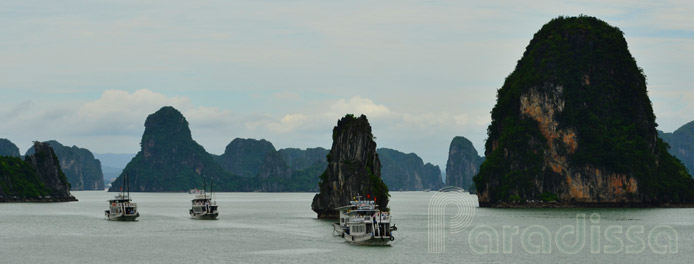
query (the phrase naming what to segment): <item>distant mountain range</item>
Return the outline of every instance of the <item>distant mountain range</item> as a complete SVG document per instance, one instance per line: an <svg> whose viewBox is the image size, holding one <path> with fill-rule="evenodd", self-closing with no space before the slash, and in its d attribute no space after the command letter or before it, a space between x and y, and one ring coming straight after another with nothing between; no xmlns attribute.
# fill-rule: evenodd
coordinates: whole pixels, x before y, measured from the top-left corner
<svg viewBox="0 0 694 264"><path fill-rule="evenodd" d="M0 156L20 157L20 155L18 147L8 139L0 138Z"/></svg>
<svg viewBox="0 0 694 264"><path fill-rule="evenodd" d="M263 139L248 139L236 138L227 145L222 155L209 154L192 139L187 122L181 113L172 107L164 107L148 117L145 123L145 131L141 142L142 150L136 154L92 153L85 149L76 147L66 147L56 141L47 141L54 149L74 190L102 189L105 184L113 183L110 190L120 189L121 183L118 179L125 173L129 173L131 189L139 191L184 191L201 186L204 177L215 180L217 190L236 191L267 191L274 192L297 191L318 191L319 176L326 170L328 150L320 147L304 149L290 148L276 150L272 143ZM438 189L443 186L442 171L438 166L428 163L424 163L420 157L413 153L406 154L393 149L381 148L376 151L381 156L383 181L394 190L403 191ZM19 156L18 148L8 140L0 139L0 154ZM33 149L29 149L28 154L33 153ZM103 180L97 181L97 176Z"/></svg>
<svg viewBox="0 0 694 264"><path fill-rule="evenodd" d="M694 121L691 121L671 133L665 133L661 131L658 131L659 136L667 143L670 145L669 152L683 162L690 174L694 175Z"/></svg>
<svg viewBox="0 0 694 264"><path fill-rule="evenodd" d="M113 183L110 190L114 191L121 186L120 179L125 173L129 174L131 190L144 191L185 191L192 188L200 188L203 181L213 180L217 191L264 191L268 192L305 191L317 191L321 173L326 170L328 150L323 148L309 148L304 150L293 148L276 150L270 141L262 139L234 139L226 147L222 155L209 154L192 139L187 122L181 113L172 107L164 107L148 117L145 123L145 131L141 142L142 150L133 157ZM383 154L384 174L387 183L394 186L395 190L412 190L435 189L443 186L440 168L431 164L424 164L416 154L405 154L391 149L380 149ZM97 154L109 165L110 175L118 170L116 166L129 158L128 154Z"/></svg>
<svg viewBox="0 0 694 264"><path fill-rule="evenodd" d="M379 148L377 151L381 164L381 176L384 182L388 187L390 191L404 191L427 190L437 190L444 186L441 174L441 169L437 166L430 163L425 164L420 157L413 153L407 154L396 150L385 148Z"/></svg>

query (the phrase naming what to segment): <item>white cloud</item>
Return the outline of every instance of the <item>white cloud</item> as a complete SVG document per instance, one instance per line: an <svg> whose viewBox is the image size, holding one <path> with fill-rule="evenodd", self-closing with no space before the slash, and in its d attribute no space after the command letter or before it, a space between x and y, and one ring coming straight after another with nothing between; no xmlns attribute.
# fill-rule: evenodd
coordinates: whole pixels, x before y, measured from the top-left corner
<svg viewBox="0 0 694 264"><path fill-rule="evenodd" d="M354 96L348 100L343 99L339 99L330 106L330 111L329 115L331 116L349 114L353 114L357 115L364 114L368 117L386 117L392 114L388 107L383 105L375 104L371 99L367 98L363 98L358 96Z"/></svg>
<svg viewBox="0 0 694 264"><path fill-rule="evenodd" d="M624 30L633 55L647 74L653 103L661 128L670 130L692 119L694 93L687 89L694 82L692 32L694 28L694 6L691 1L637 2L623 0L549 1L356 1L347 3L338 1L201 1L170 4L166 2L119 1L108 5L67 0L58 2L3 1L0 8L14 15L0 17L0 43L0 88L3 92L0 111L0 135L26 142L36 139L57 139L103 151L137 151L145 117L164 105L171 105L182 111L190 123L194 138L213 152L219 153L225 144L235 137L265 138L280 146L329 146L331 127L346 113L367 114L378 137L379 145L418 153L427 161L443 162L451 137L459 135L468 137L480 148L496 94L535 32L550 19L562 15L586 14L596 16Z"/></svg>
<svg viewBox="0 0 694 264"><path fill-rule="evenodd" d="M189 97L168 97L163 94L154 92L147 89L141 89L131 93L120 90L108 90L104 91L99 99L86 103L78 110L76 118L81 121L87 123L96 124L116 129L118 128L114 126L126 125L135 120L154 112L163 106L173 106L182 110L192 109Z"/></svg>

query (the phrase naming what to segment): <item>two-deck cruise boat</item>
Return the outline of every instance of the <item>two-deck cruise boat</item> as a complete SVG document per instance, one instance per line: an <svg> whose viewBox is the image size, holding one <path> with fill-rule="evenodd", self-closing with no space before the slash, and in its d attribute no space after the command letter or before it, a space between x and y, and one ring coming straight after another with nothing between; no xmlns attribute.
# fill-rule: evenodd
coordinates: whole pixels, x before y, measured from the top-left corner
<svg viewBox="0 0 694 264"><path fill-rule="evenodd" d="M372 201L361 200L359 195L355 201L350 201L350 205L335 208L340 211L340 223L333 223L334 229L334 234L340 235L347 241L354 244L375 245L386 245L395 239L391 232L398 230L396 226L391 224L391 218L389 212L382 211L378 209L376 204Z"/></svg>
<svg viewBox="0 0 694 264"><path fill-rule="evenodd" d="M189 212L190 216L194 219L216 219L218 215L218 207L215 201L212 200L210 195L207 195L204 189L201 193L196 195L195 199L192 200L192 207Z"/></svg>
<svg viewBox="0 0 694 264"><path fill-rule="evenodd" d="M114 197L115 199L108 200L109 204L109 210L105 210L105 215L108 220L127 221L133 221L137 219L140 215L137 209L137 204L132 202L129 193L129 187L130 186L126 185L127 192L123 190L123 186L121 186L121 193L120 193ZM123 182L127 182L127 173L124 176Z"/></svg>
<svg viewBox="0 0 694 264"><path fill-rule="evenodd" d="M217 218L218 214L218 207L216 203L212 198L212 185L213 181L210 181L210 194L208 195L206 191L206 183L203 183L204 188L201 190L197 190L196 197L192 201L192 207L189 211L190 216L194 219L205 219L212 220Z"/></svg>

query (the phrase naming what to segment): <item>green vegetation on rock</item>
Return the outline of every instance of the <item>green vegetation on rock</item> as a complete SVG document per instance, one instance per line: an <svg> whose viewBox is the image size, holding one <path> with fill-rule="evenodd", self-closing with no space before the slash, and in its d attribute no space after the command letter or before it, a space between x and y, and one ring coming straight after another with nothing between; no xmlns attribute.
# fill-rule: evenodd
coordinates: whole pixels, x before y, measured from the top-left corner
<svg viewBox="0 0 694 264"><path fill-rule="evenodd" d="M666 145L657 136L655 118L647 92L645 75L629 52L622 31L594 17L558 17L545 25L534 36L515 69L506 79L502 88L498 90L497 102L492 111L492 122L488 129L488 139L486 143L486 159L474 180L481 198L481 204L533 200L555 200L549 193L556 194L556 200L562 202L653 204L672 202L694 202L694 183L682 164L666 152ZM599 188L610 189L604 184L615 184L624 190L614 191L595 190L585 193L583 187L594 188L589 186L572 186L566 179L580 174L587 182L599 180L597 174L613 177L616 182L598 183Z"/></svg>
<svg viewBox="0 0 694 264"><path fill-rule="evenodd" d="M1 190L0 194L4 196L17 196L21 198L30 198L42 196L51 194L43 183L33 167L18 157L14 157L0 156L0 186Z"/></svg>
<svg viewBox="0 0 694 264"><path fill-rule="evenodd" d="M70 193L70 185L61 169L59 161L52 148L46 143L35 142L33 147L37 150L34 154L25 156L23 160L17 157L0 156L0 202L24 202L37 201L44 202L77 201Z"/></svg>
<svg viewBox="0 0 694 264"><path fill-rule="evenodd" d="M127 172L131 191L169 192L178 191L187 191L193 188L201 188L204 181L214 181L214 189L218 191L228 191L237 190L239 181L234 180L234 176L224 171L211 155L206 152L204 148L192 139L188 123L181 113L172 107L167 106L148 116L145 122L145 128L140 145L141 150L127 165L120 176L113 183L109 191L119 191L122 184L123 177Z"/></svg>

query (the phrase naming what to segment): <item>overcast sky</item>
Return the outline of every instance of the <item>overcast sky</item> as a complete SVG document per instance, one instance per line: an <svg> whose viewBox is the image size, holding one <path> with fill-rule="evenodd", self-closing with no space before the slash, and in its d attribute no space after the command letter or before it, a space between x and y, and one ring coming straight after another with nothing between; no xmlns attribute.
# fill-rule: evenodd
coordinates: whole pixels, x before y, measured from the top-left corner
<svg viewBox="0 0 694 264"><path fill-rule="evenodd" d="M694 1L486 1L335 1L319 0L297 1L29 1L0 1L0 138L9 138L24 153L33 140L55 139L64 144L87 148L97 153L137 153L147 115L168 104L183 112L190 124L194 139L212 153L219 155L233 138L265 138L279 148L331 147L331 130L345 113L368 115L378 146L416 153L426 161L445 167L450 140L457 135L469 137L481 155L496 91L514 68L535 31L554 17L584 14L598 17L623 30L631 52L648 77L648 88L660 129L669 132L694 119L694 93L690 87L694 80Z"/></svg>

